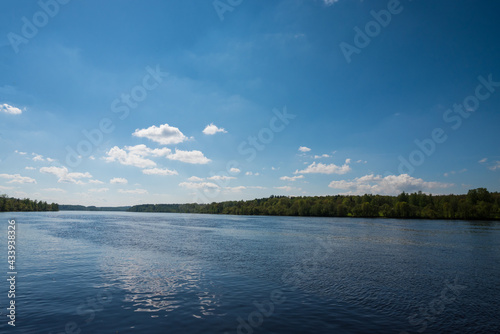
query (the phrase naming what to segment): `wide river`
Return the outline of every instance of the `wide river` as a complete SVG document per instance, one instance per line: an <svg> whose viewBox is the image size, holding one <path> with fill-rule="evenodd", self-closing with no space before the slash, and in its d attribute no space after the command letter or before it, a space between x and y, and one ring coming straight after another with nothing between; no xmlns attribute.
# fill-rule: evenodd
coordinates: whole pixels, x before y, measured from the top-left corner
<svg viewBox="0 0 500 334"><path fill-rule="evenodd" d="M51 213L1 213L0 254L1 293L0 328L1 333L347 333L500 333L500 222L375 219L200 215L191 214L55 212ZM15 298L7 298L10 289L7 247L7 227L9 218L16 221ZM15 327L8 324L9 302L15 300Z"/></svg>

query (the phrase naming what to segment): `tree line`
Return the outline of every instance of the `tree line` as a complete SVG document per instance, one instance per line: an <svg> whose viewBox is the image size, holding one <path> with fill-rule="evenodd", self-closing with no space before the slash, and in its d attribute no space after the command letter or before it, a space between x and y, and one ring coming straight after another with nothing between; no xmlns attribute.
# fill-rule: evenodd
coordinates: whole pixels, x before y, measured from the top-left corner
<svg viewBox="0 0 500 334"><path fill-rule="evenodd" d="M0 195L0 212L26 211L59 211L59 206L55 203L48 204L47 202L43 201L31 200L27 198L25 199L20 199L7 197L7 195Z"/></svg>
<svg viewBox="0 0 500 334"><path fill-rule="evenodd" d="M63 204L59 205L59 210L64 211L127 211L130 207L131 206L115 207L99 207L93 206L73 205L66 205Z"/></svg>
<svg viewBox="0 0 500 334"><path fill-rule="evenodd" d="M465 195L438 195L426 194L421 192L409 193L403 192L397 196L375 195L370 194L360 195L347 195L300 197L276 196L246 201L230 201L206 204L149 204L133 206L127 210L133 212L156 212L252 215L301 216L336 217L377 217L400 218L443 219L500 220L500 192L490 192L485 188L470 189Z"/></svg>

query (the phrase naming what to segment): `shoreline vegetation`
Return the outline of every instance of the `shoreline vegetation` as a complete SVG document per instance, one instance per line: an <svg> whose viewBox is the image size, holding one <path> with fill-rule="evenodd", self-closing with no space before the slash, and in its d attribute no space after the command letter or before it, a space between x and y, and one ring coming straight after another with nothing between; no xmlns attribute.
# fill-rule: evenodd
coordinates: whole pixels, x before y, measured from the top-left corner
<svg viewBox="0 0 500 334"><path fill-rule="evenodd" d="M105 211L128 212L175 213L221 214L234 215L250 215L320 217L394 218L415 219L445 219L468 220L500 220L500 192L490 192L485 188L470 189L467 194L459 195L439 195L425 194L421 192L409 193L404 192L396 196L367 194L363 195L344 195L299 197L283 196L272 196L265 198L243 201L235 201L215 202L208 204L191 203L187 204L145 204L132 206L110 207L103 207L76 205L62 205L35 200L10 198L5 195L0 195L0 212L39 211Z"/></svg>
<svg viewBox="0 0 500 334"><path fill-rule="evenodd" d="M192 213L242 215L298 216L331 217L391 218L420 219L447 219L470 220L500 220L500 193L496 192L491 193L485 188L470 189L465 195L428 195L421 192L411 193L404 192L397 196L375 195L368 194L362 195L345 195L302 197L274 196L266 198L243 201L230 201L206 204L148 204L132 206L126 211L134 212Z"/></svg>
<svg viewBox="0 0 500 334"><path fill-rule="evenodd" d="M23 212L46 211L59 211L59 204L55 203L48 204L47 202L43 201L31 200L28 198L24 199L20 199L9 197L6 195L0 195L0 212Z"/></svg>

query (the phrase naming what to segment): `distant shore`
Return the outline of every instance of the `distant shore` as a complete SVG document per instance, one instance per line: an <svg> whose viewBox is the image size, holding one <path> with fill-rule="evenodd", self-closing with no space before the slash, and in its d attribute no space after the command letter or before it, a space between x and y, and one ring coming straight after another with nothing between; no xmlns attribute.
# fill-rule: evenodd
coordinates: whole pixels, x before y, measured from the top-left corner
<svg viewBox="0 0 500 334"><path fill-rule="evenodd" d="M348 195L301 197L274 196L246 201L230 201L206 204L146 204L133 206L126 210L130 212L194 213L240 215L296 216L311 217L347 217L370 218L433 219L478 220L500 220L500 192L489 193L485 188L471 189L466 195L429 195L419 192L409 194L404 192L397 196L373 195Z"/></svg>

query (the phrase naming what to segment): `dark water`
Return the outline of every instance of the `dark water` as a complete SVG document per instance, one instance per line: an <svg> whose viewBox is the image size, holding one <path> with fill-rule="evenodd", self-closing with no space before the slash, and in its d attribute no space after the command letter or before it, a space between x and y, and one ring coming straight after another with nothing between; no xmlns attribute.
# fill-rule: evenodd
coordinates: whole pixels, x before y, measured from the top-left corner
<svg viewBox="0 0 500 334"><path fill-rule="evenodd" d="M319 218L224 216L170 214L59 212L61 213L0 213L1 230L0 237L1 308L0 332L5 333L412 333L500 333L500 224L495 222L430 221ZM7 222L16 218L17 267L16 286L16 328L7 325Z"/></svg>

